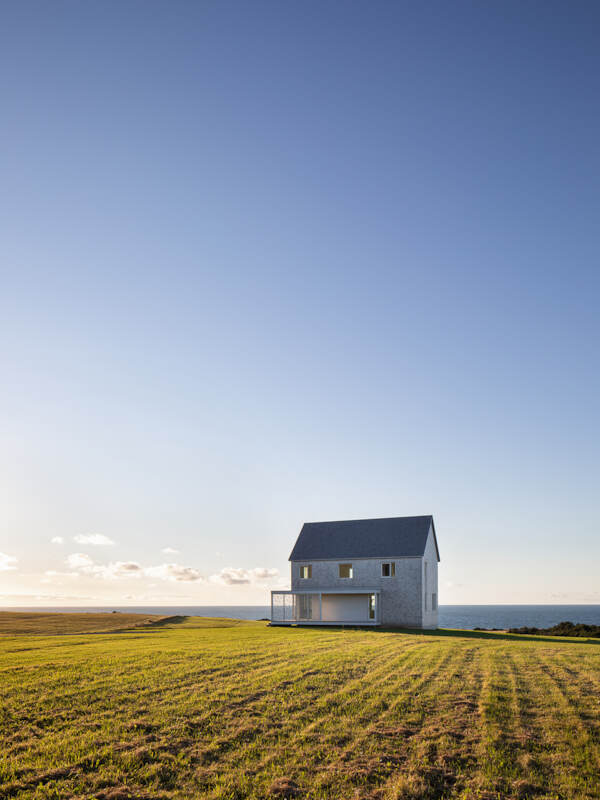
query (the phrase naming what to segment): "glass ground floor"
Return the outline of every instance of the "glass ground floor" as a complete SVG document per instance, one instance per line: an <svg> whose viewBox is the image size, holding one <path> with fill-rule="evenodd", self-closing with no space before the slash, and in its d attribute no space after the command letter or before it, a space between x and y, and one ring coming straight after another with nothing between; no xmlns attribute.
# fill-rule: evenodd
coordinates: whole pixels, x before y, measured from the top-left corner
<svg viewBox="0 0 600 800"><path fill-rule="evenodd" d="M271 624L276 625L312 624L325 625L380 625L380 611L379 590L362 588L354 590L325 589L320 591L272 591L271 596Z"/></svg>

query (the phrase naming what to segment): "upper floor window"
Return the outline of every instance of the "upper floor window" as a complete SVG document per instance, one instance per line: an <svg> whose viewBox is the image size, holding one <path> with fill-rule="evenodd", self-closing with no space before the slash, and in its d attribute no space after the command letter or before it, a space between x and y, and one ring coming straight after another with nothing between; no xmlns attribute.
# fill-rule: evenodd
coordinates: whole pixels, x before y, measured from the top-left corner
<svg viewBox="0 0 600 800"><path fill-rule="evenodd" d="M353 569L352 564L339 564L339 578L353 578Z"/></svg>
<svg viewBox="0 0 600 800"><path fill-rule="evenodd" d="M437 609L437 593L432 593L432 611L436 611Z"/></svg>
<svg viewBox="0 0 600 800"><path fill-rule="evenodd" d="M396 572L395 571L395 562L391 562L389 563L382 563L382 573L381 573L383 577L395 577Z"/></svg>
<svg viewBox="0 0 600 800"><path fill-rule="evenodd" d="M312 578L312 565L304 565L299 567L299 577L302 579L308 579Z"/></svg>

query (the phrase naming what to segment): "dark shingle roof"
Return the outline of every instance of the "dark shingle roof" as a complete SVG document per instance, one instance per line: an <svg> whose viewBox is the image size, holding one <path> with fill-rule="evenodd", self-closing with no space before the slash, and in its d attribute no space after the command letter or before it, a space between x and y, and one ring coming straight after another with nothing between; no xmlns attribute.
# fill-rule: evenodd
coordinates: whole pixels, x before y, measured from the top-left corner
<svg viewBox="0 0 600 800"><path fill-rule="evenodd" d="M304 524L289 559L291 561L301 561L315 559L338 559L392 557L414 557L423 556L430 526L434 525L432 515L421 516L309 523ZM434 539L439 562L439 552L433 527Z"/></svg>

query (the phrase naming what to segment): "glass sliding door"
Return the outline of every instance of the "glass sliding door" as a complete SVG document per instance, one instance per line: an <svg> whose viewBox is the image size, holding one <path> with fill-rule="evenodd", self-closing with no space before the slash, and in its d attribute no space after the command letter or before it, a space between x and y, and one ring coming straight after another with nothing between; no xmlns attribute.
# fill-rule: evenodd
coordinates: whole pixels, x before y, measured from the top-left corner
<svg viewBox="0 0 600 800"><path fill-rule="evenodd" d="M312 595L305 595L301 594L296 596L297 614L297 619L302 620L313 620L313 599Z"/></svg>
<svg viewBox="0 0 600 800"><path fill-rule="evenodd" d="M369 594L369 620L376 620L376 594Z"/></svg>

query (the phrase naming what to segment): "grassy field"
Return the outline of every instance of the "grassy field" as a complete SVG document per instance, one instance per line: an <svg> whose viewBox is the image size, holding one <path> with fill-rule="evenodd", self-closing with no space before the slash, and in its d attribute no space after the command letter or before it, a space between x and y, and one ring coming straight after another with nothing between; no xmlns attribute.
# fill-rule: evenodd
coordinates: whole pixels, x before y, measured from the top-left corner
<svg viewBox="0 0 600 800"><path fill-rule="evenodd" d="M0 612L0 635L29 633L62 634L79 633L106 632L142 626L150 624L155 625L165 621L169 618L153 615L146 615L122 613L89 613L73 614L42 612Z"/></svg>
<svg viewBox="0 0 600 800"><path fill-rule="evenodd" d="M77 619L68 635L4 635L0 637L0 798L96 798L100 800L207 797L227 799L284 797L388 800L404 798L545 798L600 799L600 643L468 632L411 633L349 630L268 628L267 624L190 618L105 634L76 633Z"/></svg>

